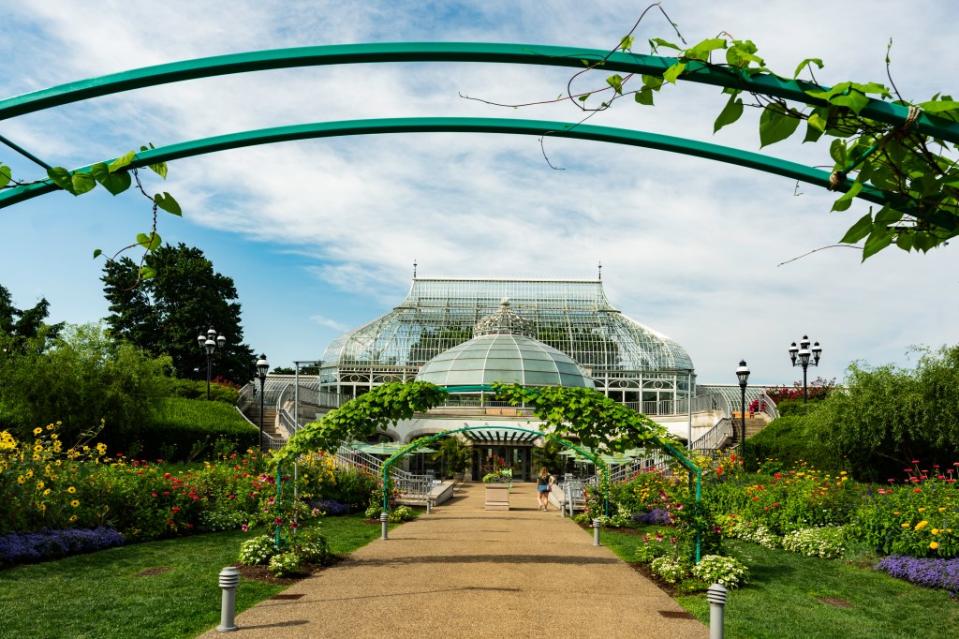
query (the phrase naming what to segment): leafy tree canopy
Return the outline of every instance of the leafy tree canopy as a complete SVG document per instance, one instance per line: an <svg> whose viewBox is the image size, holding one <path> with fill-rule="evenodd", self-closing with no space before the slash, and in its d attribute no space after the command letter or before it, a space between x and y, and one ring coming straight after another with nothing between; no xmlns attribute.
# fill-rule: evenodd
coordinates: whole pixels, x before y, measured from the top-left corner
<svg viewBox="0 0 959 639"><path fill-rule="evenodd" d="M197 336L212 327L226 339L225 347L216 351L213 357L213 374L241 384L253 378L256 357L250 347L243 343L243 331L240 321L240 305L233 280L215 271L211 262L200 249L180 243L176 246L162 245L145 255L143 266L149 268L153 277L146 279L141 278L142 267L127 257L105 263L102 279L110 314L105 320L114 336L132 343L155 355L170 355L178 377L205 377L207 355L197 344Z"/></svg>
<svg viewBox="0 0 959 639"><path fill-rule="evenodd" d="M49 316L49 302L44 298L31 308L19 309L13 306L11 295L7 289L0 284L0 332L12 337L24 339L34 338L45 328L44 335L53 338L62 328L63 324L47 325L43 322Z"/></svg>

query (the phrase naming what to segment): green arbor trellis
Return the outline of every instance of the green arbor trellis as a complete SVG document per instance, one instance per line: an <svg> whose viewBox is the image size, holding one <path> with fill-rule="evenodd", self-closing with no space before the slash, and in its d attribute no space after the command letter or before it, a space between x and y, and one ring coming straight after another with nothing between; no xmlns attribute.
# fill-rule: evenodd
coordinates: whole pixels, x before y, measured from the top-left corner
<svg viewBox="0 0 959 639"><path fill-rule="evenodd" d="M600 489L604 502L604 510L608 509L609 475L608 465L596 454L566 439L529 428L513 426L484 426L466 426L441 432L434 435L418 439L392 455L384 462L382 470L383 494L382 508L384 513L389 513L389 498L391 487L390 469L402 458L414 453L417 449L443 438L466 432L483 431L494 429L533 434L555 441L589 459L602 474ZM680 462L689 471L691 488L693 488L696 504L702 503L702 470L691 460L673 446L665 442L656 440L654 443ZM695 563L699 562L701 555L702 535L697 533L695 543Z"/></svg>
<svg viewBox="0 0 959 639"><path fill-rule="evenodd" d="M68 83L0 101L0 120L124 91L182 81L238 73L309 66L390 62L473 62L527 64L576 68L602 61L603 70L660 76L678 60L674 58L583 48L501 43L383 43L305 47L248 52L169 63ZM405 118L395 119L300 124L225 135L174 144L137 153L130 166L136 167L239 147L299 139L392 132L447 131L531 134L594 140L634 145L697 156L773 173L826 188L831 187L829 172L757 153L687 139L637 131L555 122L486 118ZM826 103L806 92L825 89L815 84L780 78L770 74L754 74L692 61L678 79L743 90L818 106ZM0 209L61 188L49 179L4 189L0 194ZM907 107L870 98L861 115L886 123L903 126L910 119ZM920 113L913 124L919 131L959 144L959 124ZM886 193L866 186L857 196L872 202L888 204ZM1 136L0 142L47 170L47 163ZM854 182L843 178L834 190L847 191ZM75 170L89 173L92 164Z"/></svg>

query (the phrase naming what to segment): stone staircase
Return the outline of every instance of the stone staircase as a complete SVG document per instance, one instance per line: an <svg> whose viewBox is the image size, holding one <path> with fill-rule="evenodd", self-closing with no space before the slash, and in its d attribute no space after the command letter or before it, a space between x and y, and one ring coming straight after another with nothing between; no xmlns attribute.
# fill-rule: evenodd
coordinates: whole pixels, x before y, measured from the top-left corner
<svg viewBox="0 0 959 639"><path fill-rule="evenodd" d="M746 423L746 435L747 439L753 437L767 426L770 420L764 415L756 415L750 418L747 414ZM733 445L738 445L741 425L741 418L739 412L733 412L732 422L734 426L733 441Z"/></svg>

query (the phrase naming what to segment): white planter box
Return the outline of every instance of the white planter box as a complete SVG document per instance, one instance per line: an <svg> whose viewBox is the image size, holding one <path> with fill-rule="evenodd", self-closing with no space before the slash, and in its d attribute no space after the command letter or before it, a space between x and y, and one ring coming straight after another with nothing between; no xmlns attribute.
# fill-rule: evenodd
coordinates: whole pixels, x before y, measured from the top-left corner
<svg viewBox="0 0 959 639"><path fill-rule="evenodd" d="M485 485L485 510L509 510L509 504L510 486L506 483L493 483Z"/></svg>

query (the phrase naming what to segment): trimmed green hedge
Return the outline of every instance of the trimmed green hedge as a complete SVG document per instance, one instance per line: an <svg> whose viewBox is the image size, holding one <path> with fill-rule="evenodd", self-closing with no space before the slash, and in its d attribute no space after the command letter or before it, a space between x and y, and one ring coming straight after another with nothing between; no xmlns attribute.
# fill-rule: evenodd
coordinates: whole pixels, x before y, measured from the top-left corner
<svg viewBox="0 0 959 639"><path fill-rule="evenodd" d="M193 380L176 378L171 381L171 394L174 396L189 399L206 399L207 395L206 381ZM210 386L211 400L226 403L233 405L237 402L239 395L239 390L230 386L214 382Z"/></svg>
<svg viewBox="0 0 959 639"><path fill-rule="evenodd" d="M838 470L840 464L828 448L814 426L813 417L798 415L782 416L774 420L760 432L747 440L747 466L752 470L770 459L780 462L783 467L792 467L800 461L804 461L819 469L826 470Z"/></svg>
<svg viewBox="0 0 959 639"><path fill-rule="evenodd" d="M153 412L151 422L139 430L136 442L128 444L128 451L142 457L153 458L158 457L169 460L193 459L257 446L258 430L249 424L236 410L233 406L222 402L179 398L162 399Z"/></svg>

